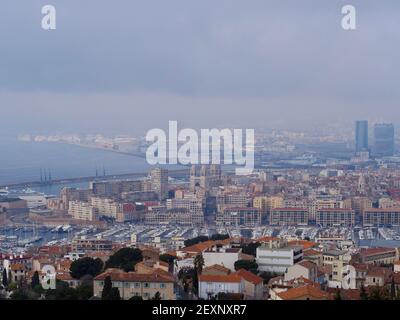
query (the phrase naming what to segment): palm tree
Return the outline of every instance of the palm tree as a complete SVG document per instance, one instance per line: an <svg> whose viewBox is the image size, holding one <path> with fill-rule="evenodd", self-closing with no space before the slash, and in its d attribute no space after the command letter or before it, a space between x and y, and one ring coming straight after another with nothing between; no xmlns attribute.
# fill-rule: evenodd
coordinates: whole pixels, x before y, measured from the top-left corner
<svg viewBox="0 0 400 320"><path fill-rule="evenodd" d="M360 299L363 300L368 300L368 298L369 298L367 293L363 284L362 283L360 290Z"/></svg>
<svg viewBox="0 0 400 320"><path fill-rule="evenodd" d="M197 273L199 275L201 274L205 263L202 255L200 252L194 259L194 266Z"/></svg>

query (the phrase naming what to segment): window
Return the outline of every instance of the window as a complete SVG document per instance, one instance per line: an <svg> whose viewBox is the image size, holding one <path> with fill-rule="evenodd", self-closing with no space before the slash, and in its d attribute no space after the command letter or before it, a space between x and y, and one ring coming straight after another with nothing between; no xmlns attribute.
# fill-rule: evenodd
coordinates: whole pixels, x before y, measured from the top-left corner
<svg viewBox="0 0 400 320"><path fill-rule="evenodd" d="M135 284L135 288L140 288L140 283L136 282Z"/></svg>
<svg viewBox="0 0 400 320"><path fill-rule="evenodd" d="M160 283L160 288L162 289L166 288L166 284L164 283Z"/></svg>
<svg viewBox="0 0 400 320"><path fill-rule="evenodd" d="M150 287L149 283L144 283L144 288L149 288Z"/></svg>

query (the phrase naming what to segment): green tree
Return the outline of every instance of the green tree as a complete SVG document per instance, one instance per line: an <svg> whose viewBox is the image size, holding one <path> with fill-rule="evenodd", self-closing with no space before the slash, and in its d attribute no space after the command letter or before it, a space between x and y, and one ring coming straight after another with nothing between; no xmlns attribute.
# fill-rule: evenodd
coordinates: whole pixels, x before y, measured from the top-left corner
<svg viewBox="0 0 400 320"><path fill-rule="evenodd" d="M89 275L94 277L101 273L103 269L103 264L102 260L98 258L94 259L90 257L85 257L79 259L72 262L70 269L70 273L73 278L78 279L82 278L84 276Z"/></svg>
<svg viewBox="0 0 400 320"><path fill-rule="evenodd" d="M2 284L4 288L7 288L9 283L8 280L7 272L5 268L3 269L2 280Z"/></svg>
<svg viewBox="0 0 400 320"><path fill-rule="evenodd" d="M173 263L173 262L176 258L175 256L167 254L163 254L159 256L159 260L165 262L169 264Z"/></svg>
<svg viewBox="0 0 400 320"><path fill-rule="evenodd" d="M241 270L239 269L244 269L253 273L256 274L258 273L258 265L256 262L247 260L239 260L235 262L234 266L236 271Z"/></svg>
<svg viewBox="0 0 400 320"><path fill-rule="evenodd" d="M115 253L111 256L110 257L106 263L106 268L118 268L122 269L127 272L135 270L134 269L135 265L139 262L143 260L142 252L140 249L134 248L122 248Z"/></svg>
<svg viewBox="0 0 400 320"><path fill-rule="evenodd" d="M244 298L243 294L240 294L230 293L221 292L217 294L216 299L217 300L243 300Z"/></svg>
<svg viewBox="0 0 400 320"><path fill-rule="evenodd" d="M110 296L112 288L112 284L111 277L109 276L107 276L104 281L104 284L102 292L102 300L108 300L107 298Z"/></svg>
<svg viewBox="0 0 400 320"><path fill-rule="evenodd" d="M254 256L256 256L256 252L257 248L261 246L261 243L257 242L253 242L242 246L242 253Z"/></svg>
<svg viewBox="0 0 400 320"><path fill-rule="evenodd" d="M205 264L204 259L202 254L198 254L194 259L193 263L196 271L199 276L202 272L203 268Z"/></svg>
<svg viewBox="0 0 400 320"><path fill-rule="evenodd" d="M387 300L388 298L387 292L382 288L377 286L375 286L370 290L369 299L370 300Z"/></svg>
<svg viewBox="0 0 400 320"><path fill-rule="evenodd" d="M22 289L18 289L14 291L13 291L10 297L13 300L29 300L29 297L26 291Z"/></svg>
<svg viewBox="0 0 400 320"><path fill-rule="evenodd" d="M360 299L363 300L368 300L368 295L365 289L364 285L361 285L360 292Z"/></svg>
<svg viewBox="0 0 400 320"><path fill-rule="evenodd" d="M262 272L258 275L263 279L264 284L266 284L273 278L277 277L278 275L277 273L271 272Z"/></svg>
<svg viewBox="0 0 400 320"><path fill-rule="evenodd" d="M342 298L341 294L340 289L337 289L335 293L334 301L335 300L339 301L342 300Z"/></svg>
<svg viewBox="0 0 400 320"><path fill-rule="evenodd" d="M38 287L39 285L40 287L40 280L38 271L35 271L32 277L31 282L31 288L34 289Z"/></svg>
<svg viewBox="0 0 400 320"><path fill-rule="evenodd" d="M82 284L75 289L78 301L79 300L89 300L92 296L93 298L93 286L91 285L86 284Z"/></svg>
<svg viewBox="0 0 400 320"><path fill-rule="evenodd" d="M395 300L396 298L396 289L395 285L394 278L392 278L390 290L390 296L391 300Z"/></svg>
<svg viewBox="0 0 400 320"><path fill-rule="evenodd" d="M120 293L118 288L112 287L112 281L110 276L107 276L105 279L102 294L102 300L121 300Z"/></svg>
<svg viewBox="0 0 400 320"><path fill-rule="evenodd" d="M78 296L76 290L70 287L68 283L63 281L56 281L56 289L48 290L46 292L45 296L46 300L78 300Z"/></svg>
<svg viewBox="0 0 400 320"><path fill-rule="evenodd" d="M185 247L187 247L203 242L207 241L210 239L206 236L198 236L198 237L190 239L185 240L184 243Z"/></svg>
<svg viewBox="0 0 400 320"><path fill-rule="evenodd" d="M178 278L181 282L186 293L190 290L189 289L190 284L192 284L192 288L194 293L196 293L198 288L198 279L197 272L194 268L188 267L184 267L183 269L182 267L178 273Z"/></svg>
<svg viewBox="0 0 400 320"><path fill-rule="evenodd" d="M213 234L209 239L214 241L219 240L224 240L229 238L229 235L227 234Z"/></svg>
<svg viewBox="0 0 400 320"><path fill-rule="evenodd" d="M159 291L157 291L152 299L153 300L162 300L161 297L161 295Z"/></svg>
<svg viewBox="0 0 400 320"><path fill-rule="evenodd" d="M134 300L141 301L144 299L140 296L133 296L128 300Z"/></svg>

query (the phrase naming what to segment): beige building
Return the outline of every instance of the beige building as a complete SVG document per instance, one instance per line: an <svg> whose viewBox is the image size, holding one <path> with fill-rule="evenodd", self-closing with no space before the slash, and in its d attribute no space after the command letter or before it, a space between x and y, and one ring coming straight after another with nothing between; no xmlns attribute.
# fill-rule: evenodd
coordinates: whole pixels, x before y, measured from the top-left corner
<svg viewBox="0 0 400 320"><path fill-rule="evenodd" d="M308 261L302 261L292 266L288 267L287 271L284 276L284 281L288 281L302 277L309 280L313 282L317 282L318 274L318 267L315 263Z"/></svg>
<svg viewBox="0 0 400 320"><path fill-rule="evenodd" d="M74 252L84 252L111 251L112 249L112 242L111 240L103 239L90 239L83 237L82 238L73 240L71 246L71 251Z"/></svg>
<svg viewBox="0 0 400 320"><path fill-rule="evenodd" d="M169 225L167 224L188 226L199 225L203 224L204 220L204 215L202 212L196 213L191 212L188 208L173 208L169 209L165 206L154 206L149 208L148 212L146 212L144 218L146 224L151 225Z"/></svg>
<svg viewBox="0 0 400 320"><path fill-rule="evenodd" d="M122 300L127 300L133 297L142 297L145 301L153 298L158 291L162 300L173 300L176 298L174 292L174 279L172 275L162 270L157 269L152 273L145 273L127 272L117 269L108 269L103 273L94 278L94 297L101 297L106 277L110 276L112 282L112 286L118 289Z"/></svg>
<svg viewBox="0 0 400 320"><path fill-rule="evenodd" d="M246 193L242 192L234 192L230 193L228 192L226 193L217 195L216 201L217 203L217 211L222 213L225 209L230 208L238 208L247 207L250 200Z"/></svg>
<svg viewBox="0 0 400 320"><path fill-rule="evenodd" d="M257 208L261 210L263 216L269 214L272 209L282 207L284 206L284 201L282 197L274 196L271 197L267 196L258 196L253 199L253 207Z"/></svg>
<svg viewBox="0 0 400 320"><path fill-rule="evenodd" d="M304 199L300 200L294 199L285 199L284 206L288 208L299 208L308 210L308 218L315 221L318 210L327 209L339 209L344 207L344 202L333 199Z"/></svg>
<svg viewBox="0 0 400 320"><path fill-rule="evenodd" d="M263 278L260 277L244 269L239 269L235 274L239 275L242 279L243 287L242 286L243 290L242 292L245 300L259 300L263 299L264 295L264 291Z"/></svg>
<svg viewBox="0 0 400 320"><path fill-rule="evenodd" d="M363 215L364 211L373 207L372 202L369 198L365 197L354 197L350 199L347 199L346 202L346 208L353 209L357 215Z"/></svg>
<svg viewBox="0 0 400 320"><path fill-rule="evenodd" d="M188 210L188 211L194 215L203 215L203 204L202 200L194 198L186 198L186 197L182 199L176 198L172 199L168 199L166 202L166 206L168 210L171 209L183 208Z"/></svg>
<svg viewBox="0 0 400 320"><path fill-rule="evenodd" d="M98 220L98 216L99 212L98 209L90 205L89 203L80 201L70 201L69 204L68 214L72 216L74 219L90 221L94 221Z"/></svg>
<svg viewBox="0 0 400 320"><path fill-rule="evenodd" d="M159 168L155 168L150 171L150 179L152 190L156 192L158 195L160 201L164 200L168 198L168 170L166 169Z"/></svg>
<svg viewBox="0 0 400 320"><path fill-rule="evenodd" d="M114 200L109 198L95 197L90 197L90 203L93 207L98 209L98 211L99 215L114 218L116 218L117 214L118 213L120 209L119 207L119 203L115 202Z"/></svg>
<svg viewBox="0 0 400 320"><path fill-rule="evenodd" d="M60 203L52 202L49 204L52 206L57 205L57 209L64 210L68 211L69 207L69 202L72 201L81 201L86 202L89 200L89 196L90 190L88 189L67 188L63 188L60 193Z"/></svg>
<svg viewBox="0 0 400 320"><path fill-rule="evenodd" d="M330 266L332 271L331 272L330 278L329 280L341 283L343 279L344 267L349 261L349 257L347 257L347 253L346 251L334 250L330 250L323 253L323 267Z"/></svg>

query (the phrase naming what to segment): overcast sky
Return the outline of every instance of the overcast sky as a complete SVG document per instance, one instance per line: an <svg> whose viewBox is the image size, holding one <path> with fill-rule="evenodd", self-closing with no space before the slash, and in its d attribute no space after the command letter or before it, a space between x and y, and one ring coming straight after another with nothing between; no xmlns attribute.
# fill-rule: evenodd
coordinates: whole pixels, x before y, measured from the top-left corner
<svg viewBox="0 0 400 320"><path fill-rule="evenodd" d="M248 0L48 0L2 0L0 4L0 133L103 132L107 134L128 133L145 135L146 129L165 126L168 120L178 120L182 126L210 128L214 126L307 128L342 123L352 124L355 119L400 122L400 1L396 0ZM357 8L357 31L344 31L341 27L341 7L348 3ZM41 7L48 3L57 8L57 31L41 30Z"/></svg>

